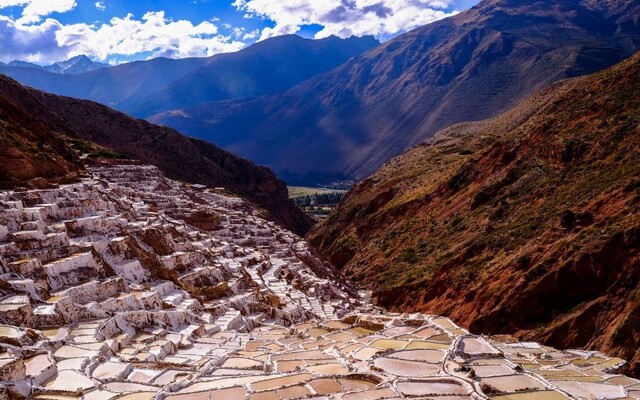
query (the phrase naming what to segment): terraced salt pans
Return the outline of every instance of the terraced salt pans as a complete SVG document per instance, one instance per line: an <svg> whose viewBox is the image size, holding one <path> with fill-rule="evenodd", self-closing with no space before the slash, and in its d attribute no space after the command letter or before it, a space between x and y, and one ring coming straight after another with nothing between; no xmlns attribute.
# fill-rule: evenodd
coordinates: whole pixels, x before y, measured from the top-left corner
<svg viewBox="0 0 640 400"><path fill-rule="evenodd" d="M640 398L640 382L614 373L622 360L591 352L562 352L532 343L511 343L471 335L444 317L389 314L359 302L357 293L346 285L329 265L322 263L300 238L263 219L260 214L242 200L205 189L194 189L163 177L153 166L120 166L93 169L94 178L52 189L0 193L0 279L7 283L0 286L0 377L0 397L11 394L43 399L268 399L310 398L365 399L401 398L460 399L561 399Z"/></svg>

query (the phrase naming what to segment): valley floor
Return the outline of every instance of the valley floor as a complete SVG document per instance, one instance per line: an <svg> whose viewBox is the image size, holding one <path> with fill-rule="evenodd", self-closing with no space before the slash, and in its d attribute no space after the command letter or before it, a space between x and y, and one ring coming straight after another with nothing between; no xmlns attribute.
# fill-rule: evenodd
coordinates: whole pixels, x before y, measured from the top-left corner
<svg viewBox="0 0 640 400"><path fill-rule="evenodd" d="M640 398L640 382L616 373L625 361L590 351L561 351L534 343L520 343L509 337L483 337L471 334L443 317L418 314L392 314L367 304L327 263L323 263L302 239L266 220L245 202L209 189L197 189L165 178L154 166L92 167L93 178L50 189L0 192L0 322L0 398L77 399L288 399L303 398L370 399L413 398L450 400L495 398L504 400L605 399Z"/></svg>

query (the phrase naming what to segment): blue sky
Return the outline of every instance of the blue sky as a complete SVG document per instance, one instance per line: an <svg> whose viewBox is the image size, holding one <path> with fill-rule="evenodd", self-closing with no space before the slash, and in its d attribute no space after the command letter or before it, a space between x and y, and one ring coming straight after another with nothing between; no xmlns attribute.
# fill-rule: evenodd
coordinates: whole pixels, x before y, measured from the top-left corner
<svg viewBox="0 0 640 400"><path fill-rule="evenodd" d="M115 63L161 56L171 57L208 56L222 52L236 51L259 40L285 34L296 34L310 38L319 38L334 35L342 37L372 35L383 41L408 30L446 17L473 6L479 0L163 0L159 1L141 0L0 0L0 61L22 60L45 64L63 60L83 53L98 61Z"/></svg>

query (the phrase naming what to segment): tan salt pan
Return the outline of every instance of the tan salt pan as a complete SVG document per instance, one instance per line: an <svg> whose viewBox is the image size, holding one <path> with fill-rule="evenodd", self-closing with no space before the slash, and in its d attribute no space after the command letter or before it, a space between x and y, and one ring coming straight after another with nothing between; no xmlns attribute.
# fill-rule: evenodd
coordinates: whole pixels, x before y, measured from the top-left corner
<svg viewBox="0 0 640 400"><path fill-rule="evenodd" d="M438 350L426 349L418 350L407 350L395 352L388 355L388 357L411 361L420 361L428 363L437 363L441 362L444 358L445 352Z"/></svg>
<svg viewBox="0 0 640 400"><path fill-rule="evenodd" d="M533 379L526 375L519 375L483 378L480 382L486 383L502 392L513 392L518 390L531 389L544 389L545 387L543 384Z"/></svg>
<svg viewBox="0 0 640 400"><path fill-rule="evenodd" d="M261 368L262 364L261 362L245 358L229 358L223 363L221 367L224 368L250 369Z"/></svg>
<svg viewBox="0 0 640 400"><path fill-rule="evenodd" d="M383 388L385 389L381 389L363 392L358 392L349 394L345 394L342 398L345 400L373 400L397 397L397 394L388 388Z"/></svg>
<svg viewBox="0 0 640 400"><path fill-rule="evenodd" d="M394 375L401 376L411 376L420 377L432 375L436 375L439 370L439 365L395 359L384 357L379 357L374 362L374 366Z"/></svg>
<svg viewBox="0 0 640 400"><path fill-rule="evenodd" d="M74 392L78 390L86 390L95 386L95 383L90 379L78 372L70 370L62 371L45 383L45 387L50 390L56 390Z"/></svg>
<svg viewBox="0 0 640 400"><path fill-rule="evenodd" d="M390 339L381 339L374 341L371 345L372 347L376 347L382 349L386 349L399 350L405 347L408 343L407 341Z"/></svg>
<svg viewBox="0 0 640 400"><path fill-rule="evenodd" d="M520 393L505 395L501 395L493 397L493 399L500 400L567 400L568 398L558 392L552 391L537 391L535 392Z"/></svg>
<svg viewBox="0 0 640 400"><path fill-rule="evenodd" d="M337 363L328 363L330 364L319 365L307 367L306 370L314 374L329 375L339 375L346 374L349 372L348 368L341 364Z"/></svg>
<svg viewBox="0 0 640 400"><path fill-rule="evenodd" d="M118 396L118 400L151 400L154 396L157 393L153 392L139 392L137 393L130 394L119 397Z"/></svg>
<svg viewBox="0 0 640 400"><path fill-rule="evenodd" d="M467 394L467 390L462 385L450 382L439 382L431 381L427 382L423 381L403 381L397 383L397 387L405 396L425 396L432 395L436 396L449 395L463 395Z"/></svg>
<svg viewBox="0 0 640 400"><path fill-rule="evenodd" d="M263 391L275 389L281 387L288 385L291 385L312 379L312 375L308 374L296 374L272 379L268 379L260 382L252 383L251 385L254 391Z"/></svg>
<svg viewBox="0 0 640 400"><path fill-rule="evenodd" d="M364 361L368 360L372 358L377 354L383 351L382 349L370 347L364 347L354 353L353 357L356 359Z"/></svg>
<svg viewBox="0 0 640 400"><path fill-rule="evenodd" d="M308 383L314 390L317 394L322 395L327 395L341 392L342 388L338 382L333 379L329 378L322 378L313 380Z"/></svg>
<svg viewBox="0 0 640 400"><path fill-rule="evenodd" d="M168 400L207 400L211 399L220 400L234 400L243 399L245 396L245 392L244 388L240 387L226 389L206 391L195 393L172 395L165 398Z"/></svg>

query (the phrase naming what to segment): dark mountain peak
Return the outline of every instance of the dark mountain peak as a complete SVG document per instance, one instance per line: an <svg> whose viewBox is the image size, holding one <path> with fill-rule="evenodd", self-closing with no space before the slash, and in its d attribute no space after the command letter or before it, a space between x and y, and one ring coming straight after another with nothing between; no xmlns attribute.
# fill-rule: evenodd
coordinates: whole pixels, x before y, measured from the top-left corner
<svg viewBox="0 0 640 400"><path fill-rule="evenodd" d="M77 74L95 70L101 68L108 67L111 65L92 61L87 55L79 55L70 58L64 61L57 62L49 65L40 65L28 62L16 60L6 64L11 67L36 69L57 74Z"/></svg>
<svg viewBox="0 0 640 400"><path fill-rule="evenodd" d="M134 104L125 106L125 110L134 116L145 117L161 112L195 106L206 102L258 97L282 92L314 76L331 69L358 55L371 49L379 44L373 37L353 37L346 39L331 37L318 40L306 39L296 35L285 35L264 40L237 52L217 55L211 58L208 64L192 72L157 92L152 93Z"/></svg>
<svg viewBox="0 0 640 400"><path fill-rule="evenodd" d="M77 74L92 71L101 68L109 67L111 65L92 61L88 56L83 54L70 58L67 60L55 63L48 66L42 67L42 69L49 72L65 74Z"/></svg>
<svg viewBox="0 0 640 400"><path fill-rule="evenodd" d="M34 63L23 61L17 60L13 60L15 61L12 61L7 64L8 66L26 68L34 68L39 69L42 67L39 65Z"/></svg>

